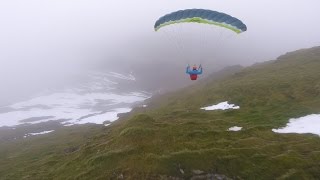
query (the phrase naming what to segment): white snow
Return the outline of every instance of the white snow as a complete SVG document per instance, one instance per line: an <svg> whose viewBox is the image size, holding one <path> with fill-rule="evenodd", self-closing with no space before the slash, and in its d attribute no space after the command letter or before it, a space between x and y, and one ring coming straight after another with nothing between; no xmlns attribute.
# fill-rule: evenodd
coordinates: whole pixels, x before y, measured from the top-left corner
<svg viewBox="0 0 320 180"><path fill-rule="evenodd" d="M48 130L50 131L45 131L37 133L27 133L30 135L40 135L50 133L54 131L55 130Z"/></svg>
<svg viewBox="0 0 320 180"><path fill-rule="evenodd" d="M113 72L90 72L82 79L86 80L73 85L72 83L71 87L65 87L59 91L55 90L51 91L47 90L46 94L39 95L34 98L7 106L3 107L10 110L4 112L0 112L0 127L5 126L13 127L22 124L35 124L54 120L58 121L65 126L71 126L75 124L83 124L90 123L101 124L105 121L111 122L117 120L119 113L126 113L131 111L133 105L146 99L151 97L152 94L144 91L134 92L130 91L126 93L117 91L118 87L121 87L122 83L126 83L126 81L134 81L136 80L132 73L124 74Z"/></svg>
<svg viewBox="0 0 320 180"><path fill-rule="evenodd" d="M75 120L66 121L66 123L77 124L95 123L96 124L103 124L103 122L107 120L111 122L117 120L118 118L118 114L121 113L126 113L131 111L131 108L117 108L110 112L108 112L101 114L91 116L86 118Z"/></svg>
<svg viewBox="0 0 320 180"><path fill-rule="evenodd" d="M50 95L38 97L30 100L14 104L10 106L11 108L16 109L17 109L30 106L39 105L43 105L51 107L74 107L74 105L84 104L91 105L95 104L97 99L98 100L108 100L112 102L111 104L115 104L124 102L129 103L131 103L143 100L147 98L144 94L136 92L134 93L126 94L122 95L111 93L90 93L84 94L68 93L64 92L66 93L55 93Z"/></svg>
<svg viewBox="0 0 320 180"><path fill-rule="evenodd" d="M287 123L287 126L282 128L276 129L272 129L273 132L280 133L300 133L298 134L309 133L316 134L320 136L320 114L310 114L312 115L303 116L305 117L295 118L289 119L289 123Z"/></svg>
<svg viewBox="0 0 320 180"><path fill-rule="evenodd" d="M134 76L131 74L130 74L127 76L114 72L110 72L110 76L115 77L121 79L127 80L131 80L135 81L136 80Z"/></svg>
<svg viewBox="0 0 320 180"><path fill-rule="evenodd" d="M206 107L202 107L201 109L208 110L221 110L234 109L238 109L241 107L237 106L233 105L235 104L229 104L228 101L224 101L226 102L222 102L218 104Z"/></svg>
<svg viewBox="0 0 320 180"><path fill-rule="evenodd" d="M29 136L41 135L53 132L55 130L48 130L50 131L45 131L37 133L29 133L22 137L24 137L25 138Z"/></svg>
<svg viewBox="0 0 320 180"><path fill-rule="evenodd" d="M107 78L105 77L111 77L119 79L135 81L136 80L134 76L131 74L133 73L131 73L127 75L122 74L115 72L90 72L91 76L92 77L96 79L101 79L102 76L104 80L107 81L112 82L110 83L119 84L116 82L111 81Z"/></svg>
<svg viewBox="0 0 320 180"><path fill-rule="evenodd" d="M90 93L84 94L68 93L56 93L46 96L39 97L26 101L14 104L10 106L14 111L4 113L0 113L0 126L13 126L26 123L21 120L37 117L46 117L50 116L50 118L45 118L27 123L34 124L51 120L65 120L66 123L78 124L91 123L102 124L105 120L113 121L118 119L117 114L129 112L131 111L130 104L142 101L148 98L148 96L144 94L136 92L121 95L112 93ZM103 112L100 110L95 110L91 107L99 106L99 101L106 100L104 106L112 106L120 104L124 108L112 108L110 109L106 108L107 112Z"/></svg>
<svg viewBox="0 0 320 180"><path fill-rule="evenodd" d="M232 131L239 131L243 128L242 127L234 126L235 127L231 127L227 130Z"/></svg>

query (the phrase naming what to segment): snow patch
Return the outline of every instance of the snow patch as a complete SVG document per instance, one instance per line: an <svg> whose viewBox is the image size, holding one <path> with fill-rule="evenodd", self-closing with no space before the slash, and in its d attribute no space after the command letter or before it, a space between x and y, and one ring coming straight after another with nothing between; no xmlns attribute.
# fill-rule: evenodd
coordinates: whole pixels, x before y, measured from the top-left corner
<svg viewBox="0 0 320 180"><path fill-rule="evenodd" d="M320 136L320 114L310 114L312 115L303 116L305 117L295 118L289 119L289 123L287 123L287 126L282 128L276 129L272 129L273 132L280 133L299 133L297 134L309 133L316 134Z"/></svg>
<svg viewBox="0 0 320 180"><path fill-rule="evenodd" d="M130 80L135 81L136 79L133 75L132 73L126 75L115 72L90 72L91 77L95 79L102 79L107 82L109 82L113 84L118 84L118 82L111 81L107 78L105 77L111 77L124 80Z"/></svg>
<svg viewBox="0 0 320 180"><path fill-rule="evenodd" d="M207 111L212 110L221 110L234 109L238 109L241 107L237 106L233 105L235 104L229 104L228 101L224 101L226 102L222 102L218 104L206 107L203 107L200 109L209 110Z"/></svg>
<svg viewBox="0 0 320 180"><path fill-rule="evenodd" d="M116 72L89 72L88 76L84 77L85 81L78 82L77 84L71 84L70 87L65 87L59 90L48 90L44 93L38 95L33 98L4 107L9 110L0 112L0 127L6 126L11 127L23 124L36 124L51 121L58 121L65 126L71 126L77 124L94 123L101 124L105 121L111 122L118 119L118 114L130 112L133 106L151 97L153 94L143 91L132 91L126 92L116 90L128 81L132 81L136 80L132 73L124 75Z"/></svg>
<svg viewBox="0 0 320 180"><path fill-rule="evenodd" d="M118 119L117 114L129 112L132 110L128 106L134 103L142 101L149 97L144 94L135 92L126 94L100 93L74 94L76 93L57 93L32 99L28 101L17 103L10 106L14 111L4 113L0 113L0 126L15 126L20 124L24 124L23 120L36 117L41 117L50 116L50 118L27 122L30 124L35 124L52 120L57 120L68 119L66 122L73 124L80 124L91 123L102 124L106 120L114 121ZM107 113L100 110L95 110L93 107L100 105L103 100L108 101L102 105L105 109L109 109ZM115 106L123 104L124 108L111 108Z"/></svg>
<svg viewBox="0 0 320 180"><path fill-rule="evenodd" d="M111 122L116 120L119 118L118 115L118 114L122 113L126 113L131 111L133 109L129 108L117 108L112 111L104 113L97 115L95 115L80 119L76 119L68 121L66 121L66 123L77 124L83 124L90 123L99 124L103 124L104 121L109 121Z"/></svg>
<svg viewBox="0 0 320 180"><path fill-rule="evenodd" d="M110 72L110 75L113 77L125 80L130 80L135 81L136 80L134 76L131 74L130 74L127 76L124 75L119 73L114 72Z"/></svg>
<svg viewBox="0 0 320 180"><path fill-rule="evenodd" d="M50 131L45 131L37 133L29 133L23 136L25 138L31 136L41 135L50 133L54 131L55 130L48 130Z"/></svg>
<svg viewBox="0 0 320 180"><path fill-rule="evenodd" d="M234 126L235 127L231 127L227 130L232 131L239 131L243 128L242 127Z"/></svg>

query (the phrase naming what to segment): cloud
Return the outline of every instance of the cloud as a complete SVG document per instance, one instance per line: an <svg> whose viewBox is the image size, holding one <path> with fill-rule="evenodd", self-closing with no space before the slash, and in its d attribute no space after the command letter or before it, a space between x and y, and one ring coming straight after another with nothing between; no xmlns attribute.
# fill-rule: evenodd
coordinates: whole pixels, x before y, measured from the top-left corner
<svg viewBox="0 0 320 180"><path fill-rule="evenodd" d="M233 64L242 64L247 65L257 61L273 59L287 51L319 45L320 41L319 31L320 27L316 22L316 18L320 16L318 9L320 2L316 0L297 1L283 0L275 2L266 0L257 1L247 0L238 1L234 0L205 0L201 1L197 0L171 0L153 1L141 0L131 1L119 0L115 1L109 0L27 0L0 1L0 68L0 84L7 89L1 89L0 94L7 94L16 95L22 87L43 87L63 81L77 73L105 64L110 68L120 68L124 64L138 64L159 61L175 62L175 64L199 63L198 57L190 52L199 49L197 42L186 47L182 53L160 33L155 33L153 29L154 22L161 16L167 13L181 9L192 8L202 8L216 10L237 17L247 24L248 31L215 51L211 46L216 39L209 40L205 54L209 66L215 66L220 67Z"/></svg>

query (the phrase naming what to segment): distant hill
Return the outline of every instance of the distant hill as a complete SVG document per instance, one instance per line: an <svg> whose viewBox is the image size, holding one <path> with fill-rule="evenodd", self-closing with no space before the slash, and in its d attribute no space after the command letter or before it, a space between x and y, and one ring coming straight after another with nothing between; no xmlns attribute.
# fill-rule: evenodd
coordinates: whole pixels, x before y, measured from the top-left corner
<svg viewBox="0 0 320 180"><path fill-rule="evenodd" d="M213 74L195 84L178 91L156 96L148 100L146 108L138 107L131 113L109 126L97 131L96 135L85 142L73 151L61 152L61 147L57 146L48 149L41 147L44 152L33 154L33 148L39 148L40 139L28 142L35 143L34 147L23 149L23 143L15 145L16 149L1 156L0 175L5 179L138 179L276 179L318 179L320 175L320 137L312 134L276 134L271 129L285 126L289 119L315 113L320 113L320 47L289 52L275 60L257 64L247 68L237 67L228 68L217 74ZM239 106L240 109L221 111L205 111L199 108L220 103L226 101ZM235 126L243 127L241 131L229 131L228 129ZM70 133L66 138L73 137ZM25 152L19 153L22 148Z"/></svg>

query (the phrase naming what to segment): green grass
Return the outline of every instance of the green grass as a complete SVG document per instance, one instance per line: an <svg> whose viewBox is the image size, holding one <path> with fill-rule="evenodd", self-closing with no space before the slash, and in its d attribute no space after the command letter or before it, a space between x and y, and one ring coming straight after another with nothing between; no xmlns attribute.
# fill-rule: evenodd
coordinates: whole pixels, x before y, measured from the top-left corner
<svg viewBox="0 0 320 180"><path fill-rule="evenodd" d="M235 179L318 179L320 175L320 137L312 134L276 134L270 130L284 126L290 118L300 117L312 113L320 113L320 48L314 48L290 53L281 57L277 60L255 65L242 70L228 73L218 77L210 77L200 82L193 87L189 87L179 91L152 98L146 109L137 108L130 114L108 127L103 127L92 130L90 138L83 138L79 132L73 134L63 133L54 137L45 136L38 139L32 139L9 145L1 149L0 161L0 173L2 179L115 179L123 177L127 179L168 179L178 178L189 179L197 176L194 170L199 170L206 174L219 174ZM214 111L204 111L199 108L226 100L241 106L240 110ZM226 131L233 126L242 126L243 130L236 132ZM62 150L72 148L68 154ZM42 143L49 140L53 143Z"/></svg>

